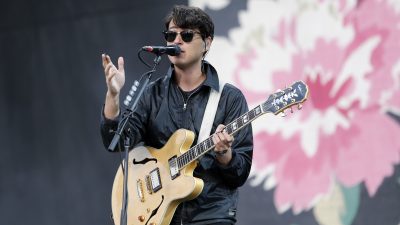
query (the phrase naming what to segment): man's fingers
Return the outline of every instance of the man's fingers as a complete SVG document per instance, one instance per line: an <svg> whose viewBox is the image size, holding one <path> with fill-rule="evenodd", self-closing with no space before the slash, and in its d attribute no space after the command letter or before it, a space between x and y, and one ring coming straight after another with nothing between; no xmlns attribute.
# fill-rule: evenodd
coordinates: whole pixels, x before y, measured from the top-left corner
<svg viewBox="0 0 400 225"><path fill-rule="evenodd" d="M111 60L110 56L106 54L105 56L106 58L106 62L109 63L111 62Z"/></svg>
<svg viewBox="0 0 400 225"><path fill-rule="evenodd" d="M216 133L221 132L225 127L223 124L221 124L217 126L215 134Z"/></svg>
<svg viewBox="0 0 400 225"><path fill-rule="evenodd" d="M124 73L124 62L123 57L119 57L118 60L118 68L119 72Z"/></svg>
<svg viewBox="0 0 400 225"><path fill-rule="evenodd" d="M113 67L113 64L109 55L105 54L102 54L103 65L105 74L107 76L109 74L109 70Z"/></svg>
<svg viewBox="0 0 400 225"><path fill-rule="evenodd" d="M220 142L220 147L224 148L224 149L229 147L229 140L226 133L224 132L220 132L215 135L217 135Z"/></svg>
<svg viewBox="0 0 400 225"><path fill-rule="evenodd" d="M224 141L225 140L225 136L224 136L223 132L219 132L215 134L218 136L219 140Z"/></svg>
<svg viewBox="0 0 400 225"><path fill-rule="evenodd" d="M223 132L224 136L228 143L232 143L234 140L233 136L228 134L227 132Z"/></svg>
<svg viewBox="0 0 400 225"><path fill-rule="evenodd" d="M105 79L107 79L107 83L110 83L112 79L116 74L117 73L114 73L110 75Z"/></svg>
<svg viewBox="0 0 400 225"><path fill-rule="evenodd" d="M105 71L106 78L109 74L109 70L114 66L112 65L114 64L110 63L106 65L105 68L104 73Z"/></svg>
<svg viewBox="0 0 400 225"><path fill-rule="evenodd" d="M215 145L215 149L218 150L227 148L226 147L226 145L225 147L223 141L221 141L220 137L216 134L215 133L212 137L213 141Z"/></svg>
<svg viewBox="0 0 400 225"><path fill-rule="evenodd" d="M110 56L106 54L102 54L102 61L103 67L104 67L110 63L111 61Z"/></svg>
<svg viewBox="0 0 400 225"><path fill-rule="evenodd" d="M225 125L221 124L216 128L216 130L212 138L216 147L216 149L226 149L230 148L234 139L232 135L228 134L225 129Z"/></svg>
<svg viewBox="0 0 400 225"><path fill-rule="evenodd" d="M105 68L107 64L105 54L102 54L102 64L104 68Z"/></svg>
<svg viewBox="0 0 400 225"><path fill-rule="evenodd" d="M212 138L214 142L214 144L217 144L220 140L220 139L217 134L214 134L212 137Z"/></svg>

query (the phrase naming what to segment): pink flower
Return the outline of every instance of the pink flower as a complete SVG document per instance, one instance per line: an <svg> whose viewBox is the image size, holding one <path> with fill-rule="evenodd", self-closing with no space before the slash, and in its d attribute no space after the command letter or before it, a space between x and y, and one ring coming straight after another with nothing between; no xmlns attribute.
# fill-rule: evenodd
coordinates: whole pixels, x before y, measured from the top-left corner
<svg viewBox="0 0 400 225"><path fill-rule="evenodd" d="M400 126L385 113L386 108L400 108L400 92L399 75L393 74L394 66L400 60L400 29L400 17L387 5L382 1L366 0L347 13L344 22L348 26L353 26L354 36L351 42L343 47L334 40L327 41L321 38L314 43L316 47L308 51L301 51L301 47L292 57L290 71L272 71L273 87L277 89L298 80L303 80L308 84L311 95L301 111L285 119L286 127L293 126L296 132L289 133L284 127L275 132L270 132L266 129L255 132L254 170L256 176L259 171L265 171L269 166L273 168L267 179L273 179L275 184L275 203L278 209L284 210L291 206L295 212L311 208L320 195L328 194L335 181L349 187L364 182L370 196L374 195L385 177L392 175L394 165L400 163ZM266 99L267 93L249 90L239 79L242 72L252 69L253 63L259 56L258 50L253 49L239 56L239 61L234 76L236 84L243 90L250 104L258 104ZM293 28L294 20L288 26L290 36L278 35L281 44L283 38L289 39L296 45ZM285 23L281 23L280 30L284 32ZM343 0L340 7L345 8ZM301 125L296 125L299 120Z"/></svg>

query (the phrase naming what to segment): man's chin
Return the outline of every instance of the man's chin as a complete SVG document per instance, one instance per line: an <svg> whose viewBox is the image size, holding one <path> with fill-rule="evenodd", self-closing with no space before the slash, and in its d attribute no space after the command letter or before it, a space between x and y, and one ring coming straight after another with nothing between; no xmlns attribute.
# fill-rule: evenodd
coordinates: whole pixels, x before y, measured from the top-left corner
<svg viewBox="0 0 400 225"><path fill-rule="evenodd" d="M183 68L187 67L186 63L181 60L174 58L172 59L170 58L171 63L178 67Z"/></svg>

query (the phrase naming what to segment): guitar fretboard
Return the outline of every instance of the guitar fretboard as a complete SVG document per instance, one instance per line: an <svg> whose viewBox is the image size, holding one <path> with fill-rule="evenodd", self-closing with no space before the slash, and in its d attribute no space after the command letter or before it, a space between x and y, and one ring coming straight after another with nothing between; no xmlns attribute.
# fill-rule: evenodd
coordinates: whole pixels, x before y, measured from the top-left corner
<svg viewBox="0 0 400 225"><path fill-rule="evenodd" d="M211 136L194 146L177 158L178 164L179 169L180 169L197 159L208 151L214 148L215 146ZM236 119L227 125L226 125L225 129L228 134L233 135L238 131L244 127L263 114L263 109L265 106L261 104ZM267 102L263 103L266 104Z"/></svg>
<svg viewBox="0 0 400 225"><path fill-rule="evenodd" d="M270 112L276 114L293 105L298 104L305 101L308 95L308 89L305 83L299 81L294 83L291 87L287 88L272 95L268 99L268 100L242 115L227 125L226 125L225 129L228 134L233 135L245 126L249 124L254 120L265 113ZM194 146L180 156L177 157L177 162L179 170L192 162L197 159L208 151L214 148L215 146L212 140L212 135L206 139L198 144Z"/></svg>

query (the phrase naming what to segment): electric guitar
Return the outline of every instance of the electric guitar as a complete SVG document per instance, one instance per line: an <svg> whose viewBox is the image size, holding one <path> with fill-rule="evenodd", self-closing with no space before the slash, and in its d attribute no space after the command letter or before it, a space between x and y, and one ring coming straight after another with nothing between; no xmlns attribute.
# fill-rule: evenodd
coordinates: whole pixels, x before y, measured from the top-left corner
<svg viewBox="0 0 400 225"><path fill-rule="evenodd" d="M193 176L193 172L197 165L197 159L215 147L211 136L191 148L195 136L193 132L185 129L179 129L171 136L166 144L160 149L156 149L151 147L141 146L130 151L129 156L128 169L129 171L127 180L128 188L127 225L168 225L171 220L178 205L182 202L196 198L201 192L204 185L202 180ZM228 133L233 135L242 128L249 124L254 120L264 114L269 113L277 114L283 112L294 105L298 105L299 110L302 103L307 99L309 92L307 85L303 81L299 81L284 90L271 95L265 102L259 105L228 124L225 128ZM122 206L123 188L123 170L120 165L113 184L112 193L112 207L113 217L115 225L120 225L120 215Z"/></svg>

